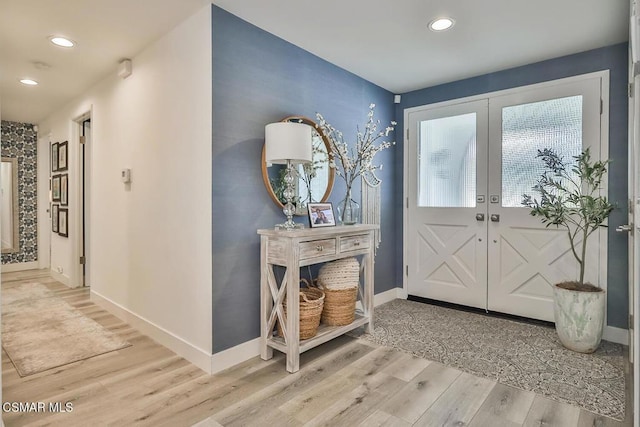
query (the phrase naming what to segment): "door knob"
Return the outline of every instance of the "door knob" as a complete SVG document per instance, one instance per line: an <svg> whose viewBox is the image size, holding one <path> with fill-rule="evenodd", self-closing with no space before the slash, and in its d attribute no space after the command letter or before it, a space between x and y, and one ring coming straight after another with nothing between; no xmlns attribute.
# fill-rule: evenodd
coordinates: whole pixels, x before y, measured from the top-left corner
<svg viewBox="0 0 640 427"><path fill-rule="evenodd" d="M500 215L498 214L491 214L490 218L492 222L499 222L500 220Z"/></svg>
<svg viewBox="0 0 640 427"><path fill-rule="evenodd" d="M628 225L626 224L624 225L618 226L616 229L617 232L627 232L632 233L633 229L632 225Z"/></svg>
<svg viewBox="0 0 640 427"><path fill-rule="evenodd" d="M485 219L485 215L482 213L477 213L475 217L477 221L484 221Z"/></svg>

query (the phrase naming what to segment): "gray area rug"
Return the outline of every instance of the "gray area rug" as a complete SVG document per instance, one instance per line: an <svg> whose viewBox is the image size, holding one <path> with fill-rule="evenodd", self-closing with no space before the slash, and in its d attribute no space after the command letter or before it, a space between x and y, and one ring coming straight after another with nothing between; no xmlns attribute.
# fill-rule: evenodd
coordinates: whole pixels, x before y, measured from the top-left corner
<svg viewBox="0 0 640 427"><path fill-rule="evenodd" d="M489 378L503 384L534 392L555 400L579 406L589 411L618 420L623 420L625 412L625 385L623 349L621 345L604 341L596 352L589 355L577 353L564 348L559 341L554 328L515 321L405 300L397 299L374 309L375 329L373 335L365 334L360 337L377 344L392 347L420 357L441 363L481 377Z"/></svg>
<svg viewBox="0 0 640 427"><path fill-rule="evenodd" d="M22 377L123 348L128 347L129 343L123 340L58 297L44 285L37 283L28 283L2 290L2 346L19 373Z"/></svg>

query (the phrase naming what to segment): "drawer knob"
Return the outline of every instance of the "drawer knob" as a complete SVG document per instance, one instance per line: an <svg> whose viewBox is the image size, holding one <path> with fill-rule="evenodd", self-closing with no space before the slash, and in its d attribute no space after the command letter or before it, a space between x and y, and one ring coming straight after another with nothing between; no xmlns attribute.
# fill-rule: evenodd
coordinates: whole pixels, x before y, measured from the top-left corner
<svg viewBox="0 0 640 427"><path fill-rule="evenodd" d="M319 252L323 251L323 249L324 249L322 245L318 245L317 247L316 245L316 250Z"/></svg>
<svg viewBox="0 0 640 427"><path fill-rule="evenodd" d="M357 241L353 243L354 246L358 246L361 244L359 243L361 242Z"/></svg>

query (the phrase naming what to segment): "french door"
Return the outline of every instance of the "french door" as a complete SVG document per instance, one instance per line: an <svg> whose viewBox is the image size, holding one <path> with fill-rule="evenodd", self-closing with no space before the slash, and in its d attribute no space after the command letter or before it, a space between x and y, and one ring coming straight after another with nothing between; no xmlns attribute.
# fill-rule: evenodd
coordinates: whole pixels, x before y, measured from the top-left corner
<svg viewBox="0 0 640 427"><path fill-rule="evenodd" d="M485 98L451 104L412 109L405 115L408 133L406 222L405 233L405 261L407 265L407 292L413 295L553 322L552 284L577 277L577 267L566 233L562 229L546 228L521 205L523 194L532 194L531 188L542 171L542 162L535 157L538 149L551 148L568 160L589 146L594 157L600 157L601 76L489 95ZM590 238L587 278L600 284L598 233Z"/></svg>

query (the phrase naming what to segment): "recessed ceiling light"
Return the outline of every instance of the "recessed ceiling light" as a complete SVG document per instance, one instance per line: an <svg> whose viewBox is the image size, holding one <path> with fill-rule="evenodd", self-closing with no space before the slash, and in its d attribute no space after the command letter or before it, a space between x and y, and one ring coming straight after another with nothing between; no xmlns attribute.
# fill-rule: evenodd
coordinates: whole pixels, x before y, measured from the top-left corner
<svg viewBox="0 0 640 427"><path fill-rule="evenodd" d="M22 79L20 79L20 82L25 85L33 86L38 85L38 82L34 80L26 78Z"/></svg>
<svg viewBox="0 0 640 427"><path fill-rule="evenodd" d="M433 31L443 31L449 29L453 26L455 21L451 18L444 17L442 18L438 18L434 20L429 23L429 28Z"/></svg>
<svg viewBox="0 0 640 427"><path fill-rule="evenodd" d="M64 37L58 36L50 36L49 39L52 43L56 45L61 47L70 48L75 46L75 42L71 40Z"/></svg>

